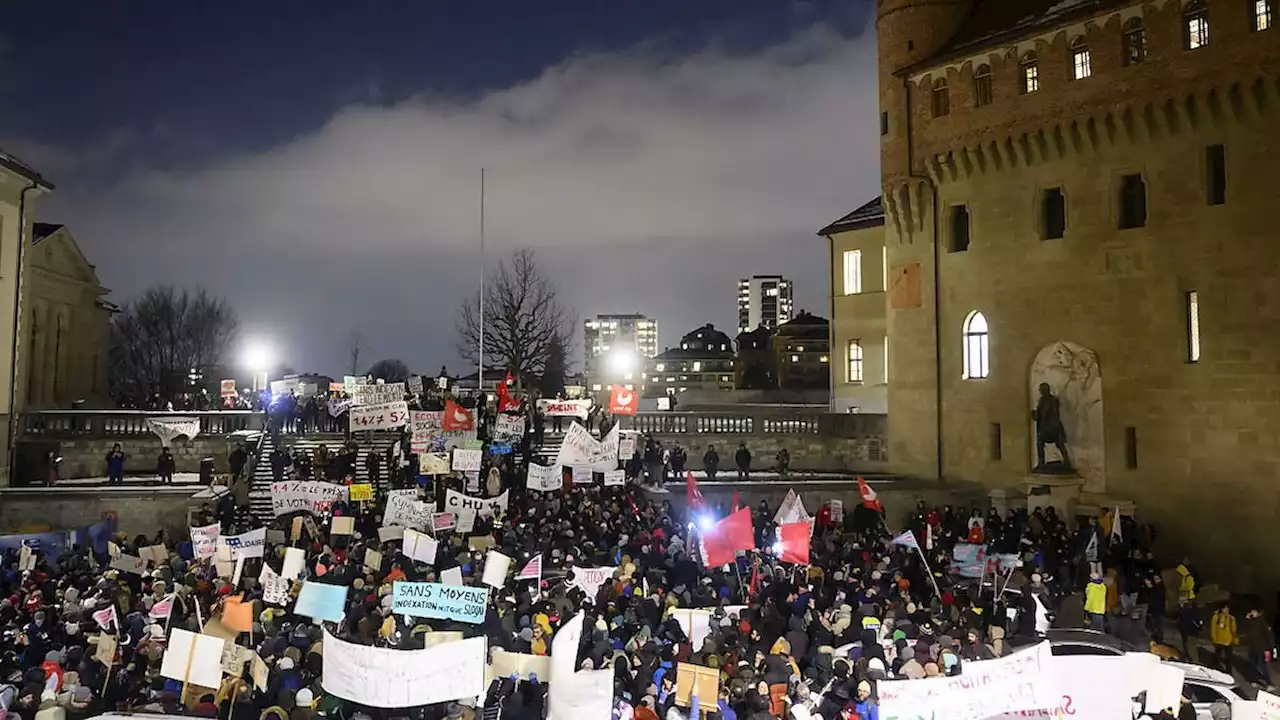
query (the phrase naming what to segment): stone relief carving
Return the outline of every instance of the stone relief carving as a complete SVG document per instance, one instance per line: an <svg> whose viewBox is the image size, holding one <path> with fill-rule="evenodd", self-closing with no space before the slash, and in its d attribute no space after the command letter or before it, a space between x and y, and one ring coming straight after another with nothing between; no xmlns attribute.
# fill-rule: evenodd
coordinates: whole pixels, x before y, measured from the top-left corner
<svg viewBox="0 0 1280 720"><path fill-rule="evenodd" d="M1091 492L1105 492L1105 442L1101 375L1096 352L1069 341L1057 341L1041 349L1033 360L1029 375L1031 419L1031 435L1030 462L1034 472L1069 475L1073 471L1085 480L1085 490Z"/></svg>

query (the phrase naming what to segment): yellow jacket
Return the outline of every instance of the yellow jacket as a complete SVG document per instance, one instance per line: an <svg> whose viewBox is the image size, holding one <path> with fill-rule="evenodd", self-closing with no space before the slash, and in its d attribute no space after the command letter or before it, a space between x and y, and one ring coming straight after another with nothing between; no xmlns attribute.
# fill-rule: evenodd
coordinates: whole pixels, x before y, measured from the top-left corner
<svg viewBox="0 0 1280 720"><path fill-rule="evenodd" d="M1180 597L1190 600L1194 600L1196 596L1196 581L1194 576L1190 574L1189 570L1185 565L1181 564L1175 569L1182 580L1180 580L1179 591Z"/></svg>
<svg viewBox="0 0 1280 720"><path fill-rule="evenodd" d="M1086 587L1084 609L1086 613L1093 614L1105 614L1106 610L1107 592L1106 586L1100 582L1090 582Z"/></svg>
<svg viewBox="0 0 1280 720"><path fill-rule="evenodd" d="M1239 640L1237 622L1228 609L1224 608L1213 615L1210 625L1210 637L1212 644L1220 646L1233 646L1238 644Z"/></svg>

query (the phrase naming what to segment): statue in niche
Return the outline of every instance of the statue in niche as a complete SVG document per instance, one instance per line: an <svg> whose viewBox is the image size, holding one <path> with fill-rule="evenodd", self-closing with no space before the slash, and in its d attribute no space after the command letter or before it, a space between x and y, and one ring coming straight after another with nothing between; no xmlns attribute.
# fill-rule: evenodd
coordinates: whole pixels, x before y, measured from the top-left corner
<svg viewBox="0 0 1280 720"><path fill-rule="evenodd" d="M1073 472L1073 469L1067 449L1067 440L1065 428L1061 418L1059 399L1053 395L1049 383L1042 382L1039 386L1039 397L1036 408L1031 414L1036 426L1036 446L1038 463L1032 472L1061 474ZM1053 444L1061 456L1061 462L1055 462L1052 466L1046 464L1045 455L1045 444Z"/></svg>

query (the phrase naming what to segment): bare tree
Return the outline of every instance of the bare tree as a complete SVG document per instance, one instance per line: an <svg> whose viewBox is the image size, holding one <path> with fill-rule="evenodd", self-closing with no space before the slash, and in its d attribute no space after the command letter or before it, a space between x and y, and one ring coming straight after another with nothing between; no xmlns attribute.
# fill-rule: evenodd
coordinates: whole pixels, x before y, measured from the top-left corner
<svg viewBox="0 0 1280 720"><path fill-rule="evenodd" d="M365 374L376 379L381 379L388 383L402 382L407 380L411 373L407 364L398 359L383 359L373 364Z"/></svg>
<svg viewBox="0 0 1280 720"><path fill-rule="evenodd" d="M358 366L361 347L363 340L362 334L357 330L353 328L348 338L348 344L350 348L350 375L356 375Z"/></svg>
<svg viewBox="0 0 1280 720"><path fill-rule="evenodd" d="M495 367L513 371L518 375L541 376L556 343L567 346L571 339L573 319L560 302L554 284L541 273L531 249L519 249L499 264L497 270L486 278L484 310L484 360L487 367ZM462 357L476 363L480 338L479 292L475 297L460 309L456 324L459 351Z"/></svg>
<svg viewBox="0 0 1280 720"><path fill-rule="evenodd" d="M112 320L110 353L113 394L121 404L140 404L158 396L164 400L172 400L189 389L189 372L209 369L226 361L238 331L238 320L235 313L223 299L211 296L202 287L190 292L162 284L150 289L124 307Z"/></svg>

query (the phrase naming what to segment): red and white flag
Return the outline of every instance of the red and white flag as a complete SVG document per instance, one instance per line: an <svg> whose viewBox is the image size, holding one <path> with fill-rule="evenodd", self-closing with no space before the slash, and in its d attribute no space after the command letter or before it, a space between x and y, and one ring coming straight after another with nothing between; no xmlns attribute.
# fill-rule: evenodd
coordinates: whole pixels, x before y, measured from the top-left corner
<svg viewBox="0 0 1280 720"><path fill-rule="evenodd" d="M536 579L541 577L543 560L541 552L532 558L515 576L516 580Z"/></svg>
<svg viewBox="0 0 1280 720"><path fill-rule="evenodd" d="M114 603L106 608L92 613L92 616L102 630L106 630L114 627L119 630L118 618Z"/></svg>
<svg viewBox="0 0 1280 720"><path fill-rule="evenodd" d="M451 400L447 400L445 409L442 426L445 431L464 430L475 430L475 417L471 410L465 408Z"/></svg>
<svg viewBox="0 0 1280 720"><path fill-rule="evenodd" d="M168 618L172 611L174 603L174 594L169 594L163 599L155 603L151 609L149 614L152 619Z"/></svg>
<svg viewBox="0 0 1280 720"><path fill-rule="evenodd" d="M638 410L638 393L623 386L617 385L611 386L611 392L609 412L614 415L628 415L635 416Z"/></svg>
<svg viewBox="0 0 1280 720"><path fill-rule="evenodd" d="M864 507L883 514L884 509L875 492L861 476L857 478L859 490Z"/></svg>
<svg viewBox="0 0 1280 720"><path fill-rule="evenodd" d="M704 496L698 488L693 474L690 470L686 476L687 504L691 507L701 507L704 503Z"/></svg>

